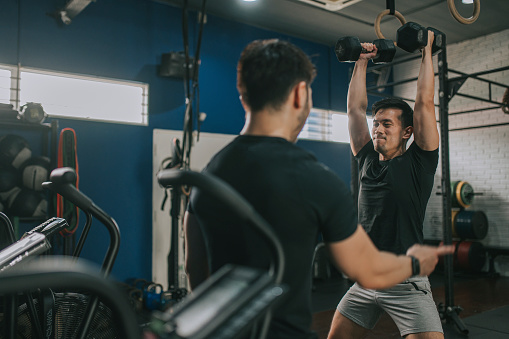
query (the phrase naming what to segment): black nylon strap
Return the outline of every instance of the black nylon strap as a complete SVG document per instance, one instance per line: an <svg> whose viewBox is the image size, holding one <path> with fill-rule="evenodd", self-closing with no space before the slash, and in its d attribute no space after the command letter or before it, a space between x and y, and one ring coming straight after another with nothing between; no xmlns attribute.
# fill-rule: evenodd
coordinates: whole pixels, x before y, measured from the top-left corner
<svg viewBox="0 0 509 339"><path fill-rule="evenodd" d="M389 9L389 13L390 15L394 15L395 13L395 0L386 0L386 8Z"/></svg>

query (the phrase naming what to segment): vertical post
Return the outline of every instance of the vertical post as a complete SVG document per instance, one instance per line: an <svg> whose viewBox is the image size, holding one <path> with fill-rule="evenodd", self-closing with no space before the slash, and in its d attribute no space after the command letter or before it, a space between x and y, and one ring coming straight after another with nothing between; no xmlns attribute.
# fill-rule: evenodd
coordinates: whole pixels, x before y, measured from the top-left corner
<svg viewBox="0 0 509 339"><path fill-rule="evenodd" d="M443 240L444 244L448 245L452 244L452 228L451 205L450 169L449 164L449 143L448 106L450 96L448 86L448 70L445 44L441 51L437 56L438 60L439 92L439 111L440 133L442 179L443 221ZM445 309L454 306L453 277L453 260L452 255L446 255L444 272L445 278Z"/></svg>

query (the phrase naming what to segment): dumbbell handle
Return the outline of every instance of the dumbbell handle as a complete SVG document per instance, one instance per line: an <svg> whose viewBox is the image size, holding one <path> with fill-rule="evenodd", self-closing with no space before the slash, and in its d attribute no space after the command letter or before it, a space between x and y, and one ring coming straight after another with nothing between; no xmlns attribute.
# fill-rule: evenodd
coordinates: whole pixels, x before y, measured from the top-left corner
<svg viewBox="0 0 509 339"><path fill-rule="evenodd" d="M361 54L368 54L373 52L375 51L368 51L367 49L363 48L361 50Z"/></svg>

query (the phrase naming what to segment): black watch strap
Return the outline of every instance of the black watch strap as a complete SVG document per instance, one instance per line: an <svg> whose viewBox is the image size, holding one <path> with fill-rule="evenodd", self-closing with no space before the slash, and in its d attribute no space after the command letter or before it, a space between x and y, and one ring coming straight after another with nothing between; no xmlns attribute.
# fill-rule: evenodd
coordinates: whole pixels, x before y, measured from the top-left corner
<svg viewBox="0 0 509 339"><path fill-rule="evenodd" d="M416 257L412 256L409 257L412 259L412 276L416 276L420 275L420 265L419 261Z"/></svg>

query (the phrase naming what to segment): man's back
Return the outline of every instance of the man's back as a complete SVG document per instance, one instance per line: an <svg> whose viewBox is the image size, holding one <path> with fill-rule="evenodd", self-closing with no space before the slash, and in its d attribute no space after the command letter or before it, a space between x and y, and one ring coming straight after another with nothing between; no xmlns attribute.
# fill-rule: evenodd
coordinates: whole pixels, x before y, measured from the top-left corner
<svg viewBox="0 0 509 339"><path fill-rule="evenodd" d="M205 172L219 177L228 183L250 202L258 213L268 221L281 241L286 259L285 271L283 281L290 289L286 303L274 312L274 320L268 338L310 338L311 312L311 262L319 231L327 241L339 241L351 235L356 230L356 221L353 205L346 186L329 170L317 162L313 156L291 143L281 138L252 136L240 136L212 159ZM250 226L239 225L230 211L225 210L212 199L194 191L191 197L190 208L199 220L206 239L212 273L227 263L232 263L264 268L268 267L270 258L267 245Z"/></svg>

